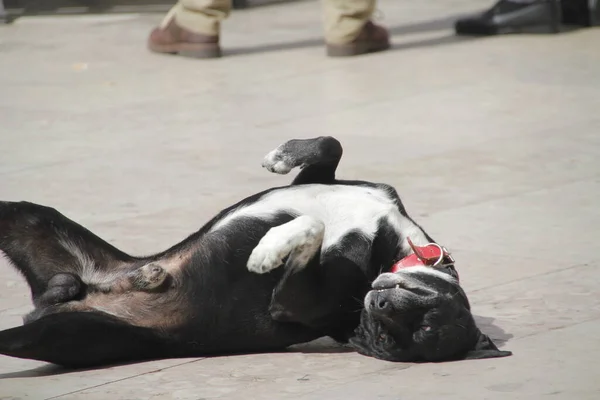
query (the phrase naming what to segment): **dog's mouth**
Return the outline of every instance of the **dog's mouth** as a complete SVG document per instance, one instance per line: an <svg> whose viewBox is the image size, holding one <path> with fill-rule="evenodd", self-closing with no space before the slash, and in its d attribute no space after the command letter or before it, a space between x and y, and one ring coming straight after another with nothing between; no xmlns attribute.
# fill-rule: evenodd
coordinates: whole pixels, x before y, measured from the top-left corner
<svg viewBox="0 0 600 400"><path fill-rule="evenodd" d="M392 293L402 296L402 292L409 292L418 296L428 296L435 295L436 292L423 285L416 284L410 280L406 279L399 279L385 280L379 279L372 283L373 290L371 292L384 295L388 295Z"/></svg>

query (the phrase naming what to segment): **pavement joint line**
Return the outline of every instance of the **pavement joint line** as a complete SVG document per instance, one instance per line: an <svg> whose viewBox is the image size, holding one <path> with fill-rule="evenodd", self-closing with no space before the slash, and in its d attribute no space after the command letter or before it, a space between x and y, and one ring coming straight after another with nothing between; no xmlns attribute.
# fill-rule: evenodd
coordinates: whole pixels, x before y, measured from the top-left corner
<svg viewBox="0 0 600 400"><path fill-rule="evenodd" d="M583 324L589 322L593 321L600 320L600 317L596 317L589 319L572 324L564 325L557 327L551 328L547 330L533 333L518 337L513 338L503 343L503 345L512 341L519 340L547 333L552 331L559 330ZM299 393L289 398L296 398L311 394L312 393L321 391L341 386L346 384L349 382L339 382L339 383L326 386L318 388L314 390L302 393ZM391 367L380 370L371 372L367 374L361 375L356 379L352 382L361 381L375 374L379 374L383 371L386 371L394 369L394 367ZM412 367L417 367L424 364L413 363L415 364L410 364L405 368L399 368L398 371L406 370ZM401 364L407 364L406 362Z"/></svg>
<svg viewBox="0 0 600 400"><path fill-rule="evenodd" d="M541 191L555 189L564 186L580 183L599 178L600 177L600 173L592 173L591 175L572 180L562 182L558 182L554 184L549 184L545 186L511 193L506 195L501 195L491 196L485 199L465 203L454 207L442 208L428 213L423 219L428 218L437 214L444 213L450 211L459 210L465 208L479 205L499 200L509 199L538 192Z"/></svg>
<svg viewBox="0 0 600 400"><path fill-rule="evenodd" d="M44 399L47 400L58 399L61 397L81 392L87 390L103 386L141 376L181 366L182 365L190 364L208 359L209 358L200 358L198 359L171 366L154 370L101 384L92 386L71 392L62 394ZM519 340L558 330L564 329L593 321L600 320L600 317L595 317L575 323L563 325L551 328L544 331L537 332L514 338L509 341ZM379 374L384 371L396 370L400 371L409 369L420 364L400 363L375 371L360 375L358 380L362 380L376 374ZM324 386L305 392L292 395L288 398L296 398L320 391L341 386L346 384L349 382L340 382L325 386ZM404 368L398 368L398 366L402 366Z"/></svg>
<svg viewBox="0 0 600 400"><path fill-rule="evenodd" d="M564 271L569 271L569 270L591 266L595 262L587 262L574 265L568 267L558 268L554 270L543 272L529 276L519 278L499 284L492 286L488 286L473 290L469 291L469 293L475 293L486 290L504 286L523 281L542 276L555 274Z"/></svg>
<svg viewBox="0 0 600 400"><path fill-rule="evenodd" d="M137 374L103 383L76 390L71 392L65 393L51 397L45 398L44 400L58 399L62 397L82 392L88 390L104 386L123 381L142 376L166 370L180 366L197 362L202 361L207 359L207 357L202 357L190 361L184 362L174 365L149 371L143 373Z"/></svg>
<svg viewBox="0 0 600 400"><path fill-rule="evenodd" d="M600 316L596 316L591 318L570 324L566 324L554 327L551 327L547 329L542 331L534 332L520 336L516 336L506 341L502 344L503 348L505 344L516 340L516 341L527 338L533 337L544 334L550 332L569 328L580 325L586 323L600 320Z"/></svg>

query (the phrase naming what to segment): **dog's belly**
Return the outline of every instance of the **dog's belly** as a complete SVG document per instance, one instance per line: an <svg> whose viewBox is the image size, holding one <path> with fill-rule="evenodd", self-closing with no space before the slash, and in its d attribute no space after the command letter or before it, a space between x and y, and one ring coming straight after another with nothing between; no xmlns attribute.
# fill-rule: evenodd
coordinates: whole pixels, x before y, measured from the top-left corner
<svg viewBox="0 0 600 400"><path fill-rule="evenodd" d="M338 184L334 185L311 184L307 185L290 186L273 190L267 193L255 202L248 204L241 204L225 216L213 226L212 231L220 229L232 223L239 218L250 217L271 220L281 213L288 213L295 216L308 215L322 221L325 226L323 245L323 250L338 243L347 234L352 231L359 231L365 238L372 240L383 220L393 227L401 241L402 250L409 252L410 247L405 239L409 236L417 245L423 245L427 243L426 237L422 230L411 220L400 213L399 208L394 198L384 188Z"/></svg>

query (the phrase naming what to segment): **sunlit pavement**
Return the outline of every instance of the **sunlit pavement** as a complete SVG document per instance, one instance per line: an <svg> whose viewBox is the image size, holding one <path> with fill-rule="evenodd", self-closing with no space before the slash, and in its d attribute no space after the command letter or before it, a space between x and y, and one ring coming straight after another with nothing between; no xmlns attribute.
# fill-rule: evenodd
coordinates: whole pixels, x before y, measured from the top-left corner
<svg viewBox="0 0 600 400"><path fill-rule="evenodd" d="M0 27L0 200L29 200L54 207L126 251L141 255L163 249L193 232L220 209L253 192L289 182L291 176L273 176L259 166L264 154L287 139L331 134L341 140L346 151L338 173L341 177L367 179L395 185L411 215L437 240L452 251L481 329L514 355L509 358L436 364L394 364L361 356L324 341L284 353L211 358L166 360L84 371L68 371L37 362L0 357L0 399L392 399L597 399L600 383L595 363L600 346L600 282L598 246L600 219L600 29L587 29L556 35L518 35L478 39L458 39L451 26L458 16L490 6L482 0L381 0L379 20L393 31L393 50L350 59L326 59L322 45L320 4L312 0L237 11L224 24L223 44L226 58L204 61L151 54L144 48L149 31L162 17L158 14L20 18L12 25ZM16 327L30 307L27 287L6 261L0 261L0 328Z"/></svg>

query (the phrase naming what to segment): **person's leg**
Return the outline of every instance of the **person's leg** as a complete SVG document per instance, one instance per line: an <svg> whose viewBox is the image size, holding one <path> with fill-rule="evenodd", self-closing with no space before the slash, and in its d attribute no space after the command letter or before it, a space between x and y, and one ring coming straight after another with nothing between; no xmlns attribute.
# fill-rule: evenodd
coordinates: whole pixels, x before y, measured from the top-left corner
<svg viewBox="0 0 600 400"><path fill-rule="evenodd" d="M325 33L326 42L333 44L345 44L354 40L360 33L363 27L371 18L375 10L375 0L323 0Z"/></svg>
<svg viewBox="0 0 600 400"><path fill-rule="evenodd" d="M323 0L325 38L327 45L327 53L331 56L348 56L383 50L389 48L389 37L387 31L371 22L371 18L375 8L376 0Z"/></svg>
<svg viewBox="0 0 600 400"><path fill-rule="evenodd" d="M600 0L561 0L562 20L563 24L588 27L595 26L600 26Z"/></svg>
<svg viewBox="0 0 600 400"><path fill-rule="evenodd" d="M175 20L178 26L191 32L202 34L208 36L218 36L220 31L220 22L229 16L231 8L231 0L180 0L175 6L173 12ZM164 20L161 25L166 25Z"/></svg>
<svg viewBox="0 0 600 400"><path fill-rule="evenodd" d="M200 58L208 58L219 57L221 53L219 44L220 22L228 16L232 7L231 0L179 0L177 4L172 8L162 21L161 25L152 32L149 39L149 48L154 52L177 54Z"/></svg>

